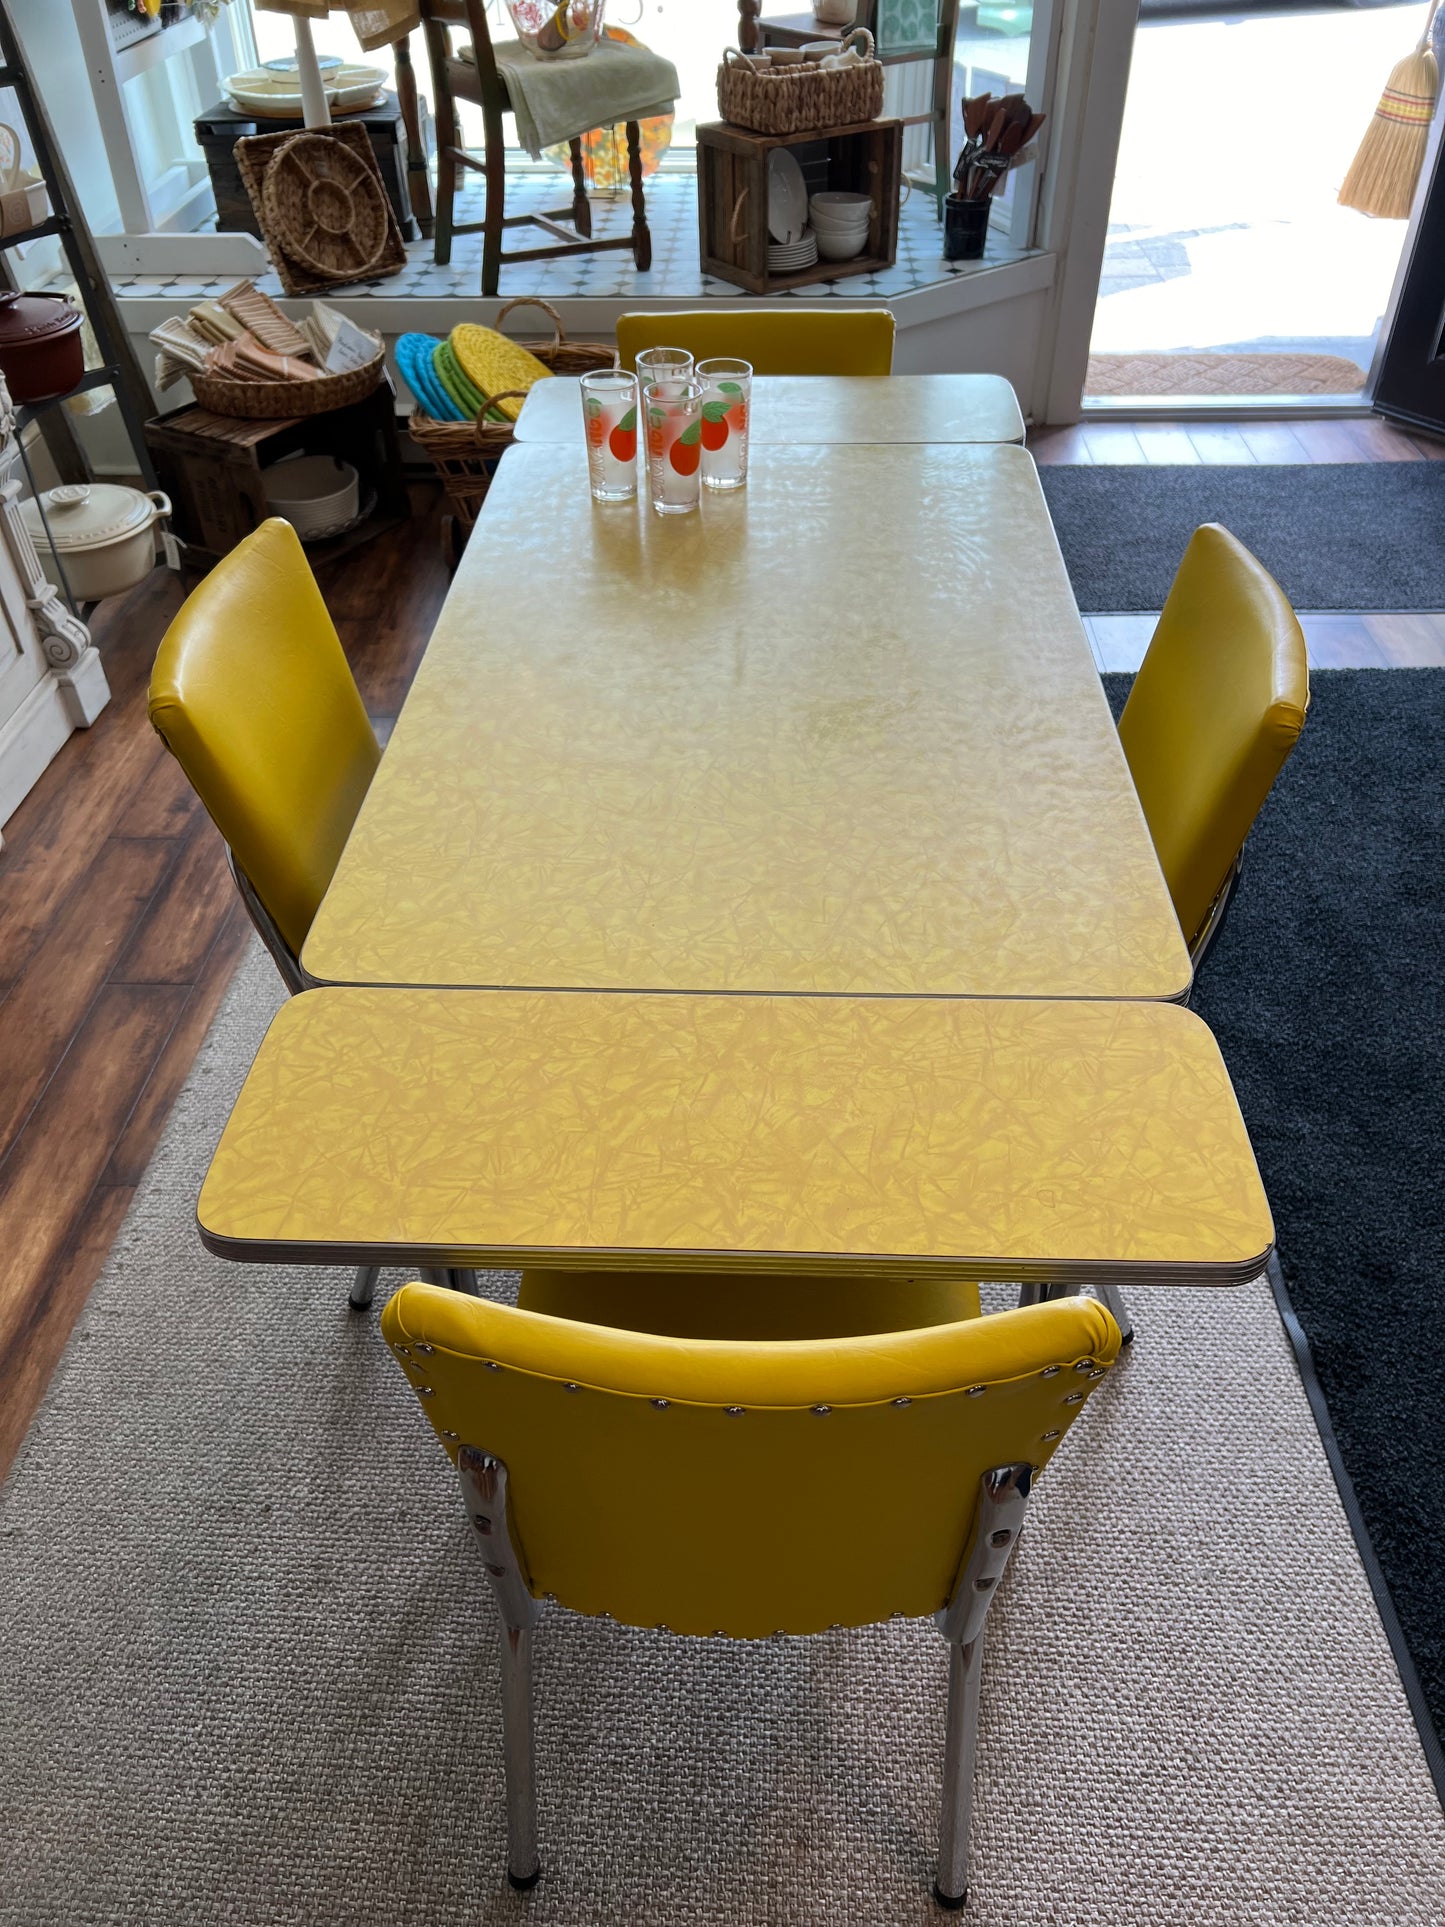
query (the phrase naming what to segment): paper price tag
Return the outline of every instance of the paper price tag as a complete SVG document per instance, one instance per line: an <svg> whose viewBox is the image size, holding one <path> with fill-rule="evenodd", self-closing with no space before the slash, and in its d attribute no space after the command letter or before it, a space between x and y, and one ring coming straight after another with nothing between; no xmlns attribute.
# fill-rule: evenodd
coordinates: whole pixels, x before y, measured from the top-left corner
<svg viewBox="0 0 1445 1927"><path fill-rule="evenodd" d="M327 373L340 373L364 366L375 358L377 351L377 342L347 318L341 317L323 367Z"/></svg>

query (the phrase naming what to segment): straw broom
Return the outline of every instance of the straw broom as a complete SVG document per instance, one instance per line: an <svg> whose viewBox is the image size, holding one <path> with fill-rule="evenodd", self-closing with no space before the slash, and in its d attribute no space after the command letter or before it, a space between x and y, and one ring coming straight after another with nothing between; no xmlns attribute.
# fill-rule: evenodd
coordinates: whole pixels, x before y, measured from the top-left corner
<svg viewBox="0 0 1445 1927"><path fill-rule="evenodd" d="M1438 62L1430 46L1431 28L1440 0L1434 0L1422 36L1414 52L1394 66L1373 118L1339 192L1338 203L1376 217L1396 219L1408 218L1423 159L1439 84Z"/></svg>

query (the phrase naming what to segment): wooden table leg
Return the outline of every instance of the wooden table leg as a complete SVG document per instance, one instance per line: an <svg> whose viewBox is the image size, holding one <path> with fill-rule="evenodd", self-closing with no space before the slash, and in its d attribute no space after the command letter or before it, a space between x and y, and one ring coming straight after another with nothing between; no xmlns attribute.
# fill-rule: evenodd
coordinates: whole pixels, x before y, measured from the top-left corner
<svg viewBox="0 0 1445 1927"><path fill-rule="evenodd" d="M632 238L635 266L639 272L646 272L651 268L652 250L650 231L647 221L644 191L640 127L637 121L629 121L626 125L633 214Z"/></svg>
<svg viewBox="0 0 1445 1927"><path fill-rule="evenodd" d="M573 223L579 235L591 239L592 227L590 204L587 199L581 137L573 137L569 144L573 185L574 190L572 214Z"/></svg>
<svg viewBox="0 0 1445 1927"><path fill-rule="evenodd" d="M410 53L408 36L402 36L395 44L395 69L397 90L407 140L407 189L411 208L423 239L433 238L434 226L426 153L422 134L417 85Z"/></svg>

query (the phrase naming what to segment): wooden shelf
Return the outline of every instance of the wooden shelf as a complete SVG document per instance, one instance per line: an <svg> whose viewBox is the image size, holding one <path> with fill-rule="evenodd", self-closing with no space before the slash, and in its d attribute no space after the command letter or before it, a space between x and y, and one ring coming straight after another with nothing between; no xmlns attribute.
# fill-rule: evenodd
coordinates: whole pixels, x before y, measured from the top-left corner
<svg viewBox="0 0 1445 1927"><path fill-rule="evenodd" d="M127 81L202 42L206 36L206 28L200 20L192 16L114 51L114 68L118 81Z"/></svg>

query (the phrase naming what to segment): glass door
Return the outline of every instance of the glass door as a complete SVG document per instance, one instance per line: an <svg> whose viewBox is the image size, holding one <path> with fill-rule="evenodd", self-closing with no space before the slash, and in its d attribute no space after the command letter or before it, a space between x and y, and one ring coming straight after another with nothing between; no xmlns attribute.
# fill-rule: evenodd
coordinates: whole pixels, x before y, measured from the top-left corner
<svg viewBox="0 0 1445 1927"><path fill-rule="evenodd" d="M1085 403L1257 401L1361 405L1401 255L1405 222L1373 218L1338 204L1338 192L1392 69L1421 36L1429 11L1423 4L1192 7L1187 11L1144 0L1132 60L1084 393Z"/></svg>

